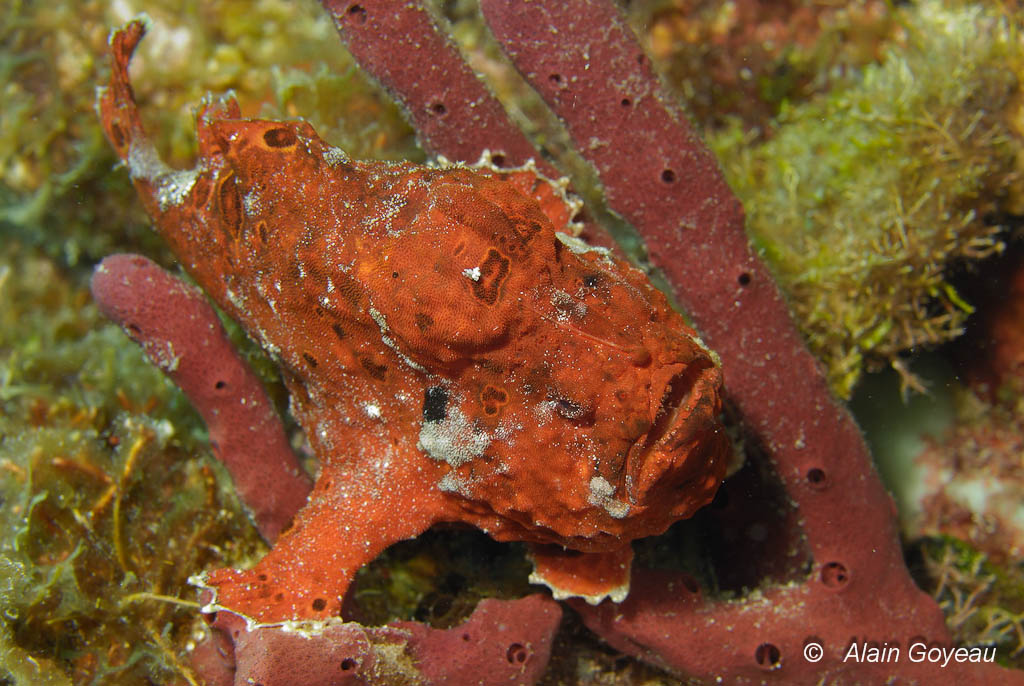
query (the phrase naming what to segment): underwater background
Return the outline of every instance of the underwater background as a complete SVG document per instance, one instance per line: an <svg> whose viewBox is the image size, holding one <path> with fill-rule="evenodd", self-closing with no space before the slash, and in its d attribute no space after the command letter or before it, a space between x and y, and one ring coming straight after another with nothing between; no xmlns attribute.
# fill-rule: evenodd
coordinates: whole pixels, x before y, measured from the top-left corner
<svg viewBox="0 0 1024 686"><path fill-rule="evenodd" d="M784 290L810 348L826 367L835 394L850 400L901 509L908 560L919 584L940 602L957 639L968 645L995 642L1002 662L1024 669L1024 299L1021 222L1024 211L1024 46L1018 2L874 2L635 0L622 6L666 82L678 93L746 208L749 234ZM152 231L124 168L118 168L95 113L95 89L108 78L107 39L111 29L145 12L153 25L132 66L136 96L165 160L186 167L194 156L193 108L207 92L234 91L246 116L307 118L325 139L357 158L426 160L401 112L352 62L318 3L262 0L72 2L50 5L4 0L0 40L0 640L0 685L197 683L188 654L205 630L188 576L206 568L247 566L266 551L207 444L205 428L187 400L91 302L87 284L95 263L112 252L139 252L177 272L175 260ZM361 574L356 590L368 624L408 618L450 627L465 618L480 598L524 596L529 565L521 549L473 533L438 531L394 547ZM565 133L499 54L470 1L435 1L432 9L529 135L573 177L576 188L642 266L645 252L630 228L605 210L593 176L572 150ZM680 684L664 673L614 653L569 615L558 636L553 661L542 683ZM641 561L690 569L711 586L728 574L710 564L697 519L637 547ZM273 364L231 322L224 322L286 417L287 397ZM291 423L294 446L303 452L302 433Z"/></svg>

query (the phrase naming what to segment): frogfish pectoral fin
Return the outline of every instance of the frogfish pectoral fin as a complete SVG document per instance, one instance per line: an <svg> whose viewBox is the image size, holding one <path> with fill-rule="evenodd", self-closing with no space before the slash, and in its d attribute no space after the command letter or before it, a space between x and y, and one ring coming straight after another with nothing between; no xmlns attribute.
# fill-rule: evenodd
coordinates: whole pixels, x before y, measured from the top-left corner
<svg viewBox="0 0 1024 686"><path fill-rule="evenodd" d="M604 552L578 552L555 545L530 545L530 555L534 564L534 570L529 579L533 583L546 585L551 589L553 597L558 600L577 597L595 606L607 598L615 602L621 602L628 595L633 551L631 545L627 542L620 549Z"/></svg>

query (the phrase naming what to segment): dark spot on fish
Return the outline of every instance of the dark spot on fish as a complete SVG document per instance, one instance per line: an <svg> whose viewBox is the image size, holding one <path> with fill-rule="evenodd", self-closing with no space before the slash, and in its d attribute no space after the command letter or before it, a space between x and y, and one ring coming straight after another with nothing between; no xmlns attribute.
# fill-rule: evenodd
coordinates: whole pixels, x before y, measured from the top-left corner
<svg viewBox="0 0 1024 686"><path fill-rule="evenodd" d="M123 147L125 143L125 137L122 129L115 121L111 125L111 137L113 140L115 147L119 149Z"/></svg>
<svg viewBox="0 0 1024 686"><path fill-rule="evenodd" d="M356 280L340 272L338 272L332 275L332 280L336 285L338 291L349 304L353 310L358 310L363 293L362 287Z"/></svg>
<svg viewBox="0 0 1024 686"><path fill-rule="evenodd" d="M584 413L584 409L578 404L563 398L556 399L556 412L563 417L570 419L577 419L582 417Z"/></svg>
<svg viewBox="0 0 1024 686"><path fill-rule="evenodd" d="M589 404L584 401L570 398L560 394L548 395L553 402L555 412L560 416L578 425L589 425L593 422L594 416L593 408Z"/></svg>
<svg viewBox="0 0 1024 686"><path fill-rule="evenodd" d="M423 410L423 422L438 422L443 421L446 417L446 407L448 399L448 393L445 388L438 386L435 386L426 388L424 397Z"/></svg>
<svg viewBox="0 0 1024 686"><path fill-rule="evenodd" d="M517 236L524 247L535 235L541 231L541 225L538 221L522 221L515 224L514 231Z"/></svg>
<svg viewBox="0 0 1024 686"><path fill-rule="evenodd" d="M434 319L427 313L420 312L415 314L414 319L415 324L421 331L425 331L434 325Z"/></svg>
<svg viewBox="0 0 1024 686"><path fill-rule="evenodd" d="M297 137L294 131L286 127L281 127L268 130L263 134L263 139L267 146L274 148L286 148L295 145L297 141Z"/></svg>
<svg viewBox="0 0 1024 686"><path fill-rule="evenodd" d="M234 238L238 236L242 222L242 208L234 173L230 174L223 179L218 188L218 198L220 214L225 225Z"/></svg>
<svg viewBox="0 0 1024 686"><path fill-rule="evenodd" d="M379 364L370 359L371 358L364 357L359 359L361 365L370 376L378 380L382 381L386 380L387 365Z"/></svg>
<svg viewBox="0 0 1024 686"><path fill-rule="evenodd" d="M508 403L508 393L502 389L492 385L488 384L483 389L480 394L480 400L483 406L484 413L489 417L493 417L499 414L501 407Z"/></svg>
<svg viewBox="0 0 1024 686"><path fill-rule="evenodd" d="M193 202L195 207L201 210L204 209L209 197L211 189L211 185L206 178L201 177L195 184L193 194Z"/></svg>
<svg viewBox="0 0 1024 686"><path fill-rule="evenodd" d="M490 247L483 262L479 267L479 278L472 282L472 289L475 296L487 304L492 306L496 301L502 284L510 270L509 260L496 250Z"/></svg>
<svg viewBox="0 0 1024 686"><path fill-rule="evenodd" d="M483 388L480 396L481 400L487 402L494 402L502 405L508 402L508 393L502 389L489 384Z"/></svg>

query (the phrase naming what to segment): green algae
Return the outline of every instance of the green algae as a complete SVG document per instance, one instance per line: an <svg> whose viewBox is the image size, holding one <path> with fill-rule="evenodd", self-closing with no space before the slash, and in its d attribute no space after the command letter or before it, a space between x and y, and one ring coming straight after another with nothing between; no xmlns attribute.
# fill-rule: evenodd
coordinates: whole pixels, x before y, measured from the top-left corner
<svg viewBox="0 0 1024 686"><path fill-rule="evenodd" d="M774 120L784 106L805 102L847 82L847 76L876 61L882 48L900 26L890 4L864 0L837 3L778 0L770 3L757 0L650 0L626 4L627 17L668 83L677 90L689 114L703 131L713 131L732 121L759 137L770 134Z"/></svg>
<svg viewBox="0 0 1024 686"><path fill-rule="evenodd" d="M314 124L318 134L344 150L354 159L376 159L425 161L426 155L416 146L412 130L401 117L398 108L384 100L354 65L348 65L340 72L337 65L321 63L310 69L273 67L271 71L274 100L272 106L265 107L261 115L268 118L301 117L320 124Z"/></svg>
<svg viewBox="0 0 1024 686"><path fill-rule="evenodd" d="M889 362L902 371L901 352L939 344L957 337L972 309L948 282L946 272L960 260L979 260L1002 249L996 217L1015 210L1020 198L1018 162L1022 142L1014 126L1019 115L1020 77L1024 69L1024 49L1008 18L976 6L950 8L943 2L927 0L903 11L904 37L890 44L884 61L867 67L851 85L782 110L773 137L757 145L739 126L710 136L730 182L746 207L750 234L774 270L814 353L826 364L834 390L847 398L866 366Z"/></svg>
<svg viewBox="0 0 1024 686"><path fill-rule="evenodd" d="M1024 565L993 565L984 554L964 542L948 536L923 538L915 547L915 552L920 555L921 564L917 571L920 582L933 596L944 611L955 643L965 646L995 646L997 661L1005 666L1024 669Z"/></svg>
<svg viewBox="0 0 1024 686"><path fill-rule="evenodd" d="M186 584L188 575L202 569L250 559L264 550L220 468L210 456L201 422L181 394L147 361L138 348L115 326L104 321L88 300L87 292L60 274L50 259L25 253L9 243L0 264L0 543L0 674L15 684L140 684L192 678L182 659L196 632L195 591Z"/></svg>

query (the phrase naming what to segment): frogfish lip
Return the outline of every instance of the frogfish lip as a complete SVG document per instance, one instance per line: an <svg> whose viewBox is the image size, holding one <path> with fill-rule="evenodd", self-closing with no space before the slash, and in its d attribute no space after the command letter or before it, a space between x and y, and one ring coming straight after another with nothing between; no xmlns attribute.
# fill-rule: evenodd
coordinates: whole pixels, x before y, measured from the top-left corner
<svg viewBox="0 0 1024 686"><path fill-rule="evenodd" d="M655 372L651 385L650 427L645 435L640 437L628 453L626 475L627 494L631 503L642 506L663 486L672 486L695 477L702 467L688 459L716 422L715 402L720 376L719 371L710 360L697 360L667 365Z"/></svg>

